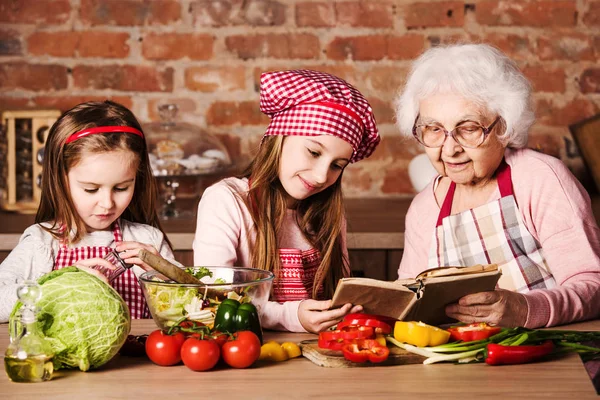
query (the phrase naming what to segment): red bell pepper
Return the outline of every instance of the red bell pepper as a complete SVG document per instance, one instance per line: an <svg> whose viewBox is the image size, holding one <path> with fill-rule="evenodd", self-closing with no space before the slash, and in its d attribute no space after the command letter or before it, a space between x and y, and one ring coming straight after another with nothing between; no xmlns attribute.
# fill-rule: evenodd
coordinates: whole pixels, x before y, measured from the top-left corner
<svg viewBox="0 0 600 400"><path fill-rule="evenodd" d="M363 326L370 327L374 328L375 333L383 334L387 334L391 333L391 326L384 322L376 319L368 319L370 318L363 319L353 318L355 319L350 319L342 321L343 322L338 323L337 328L342 329L346 327L355 326Z"/></svg>
<svg viewBox="0 0 600 400"><path fill-rule="evenodd" d="M485 362L490 365L501 365L522 364L535 361L551 353L555 347L551 340L548 340L539 345L527 345L523 346L519 345L515 346L507 346L491 343L487 345L485 357Z"/></svg>
<svg viewBox="0 0 600 400"><path fill-rule="evenodd" d="M347 326L343 328L332 331L324 331L319 334L319 338L326 341L343 340L365 339L370 338L374 336L374 330L372 327L362 326L357 326L353 325L351 326Z"/></svg>
<svg viewBox="0 0 600 400"><path fill-rule="evenodd" d="M486 339L500 332L502 328L498 327L493 327L486 324L488 323L474 323L464 326L459 326L451 327L447 329L450 333L450 337L451 341L459 341L467 342L481 340Z"/></svg>
<svg viewBox="0 0 600 400"><path fill-rule="evenodd" d="M343 355L347 360L360 363L368 361L375 363L379 363L385 361L389 355L389 349L385 346L383 346L373 339L367 339L363 340L358 340L345 344L342 349Z"/></svg>
<svg viewBox="0 0 600 400"><path fill-rule="evenodd" d="M342 340L325 340L320 337L319 336L318 343L318 347L324 349L332 350L337 351L341 351L343 346L347 343L346 342Z"/></svg>
<svg viewBox="0 0 600 400"><path fill-rule="evenodd" d="M352 313L348 314L344 317L344 321L371 319L372 320L377 320L385 323L391 327L393 327L397 319L391 317L380 315L361 313Z"/></svg>

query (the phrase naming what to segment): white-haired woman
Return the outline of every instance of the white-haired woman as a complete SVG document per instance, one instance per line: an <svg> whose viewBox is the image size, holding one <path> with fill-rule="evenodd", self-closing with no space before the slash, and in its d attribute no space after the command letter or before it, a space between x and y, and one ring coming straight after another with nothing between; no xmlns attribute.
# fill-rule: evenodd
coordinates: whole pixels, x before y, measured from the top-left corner
<svg viewBox="0 0 600 400"><path fill-rule="evenodd" d="M523 326L531 328L556 325L600 317L600 231L593 216L588 194L560 160L525 148L529 130L534 120L530 99L530 84L513 62L498 50L482 43L431 48L416 60L403 90L396 101L397 123L402 133L419 141L439 174L413 201L407 214L404 253L398 272L400 278L414 277L424 269L445 266L467 266L476 264L495 263L501 267L502 275L496 291L468 295L446 308L447 315L465 323L482 322L504 326Z"/></svg>

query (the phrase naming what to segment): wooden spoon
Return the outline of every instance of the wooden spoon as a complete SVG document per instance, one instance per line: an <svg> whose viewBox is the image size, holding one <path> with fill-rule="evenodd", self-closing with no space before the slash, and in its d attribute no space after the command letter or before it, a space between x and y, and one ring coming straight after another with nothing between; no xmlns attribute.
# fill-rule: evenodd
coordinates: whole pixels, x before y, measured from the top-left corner
<svg viewBox="0 0 600 400"><path fill-rule="evenodd" d="M198 284L202 285L203 283L195 277L177 266L171 263L162 257L155 255L144 249L140 249L138 253L138 257L157 271L177 283L188 284Z"/></svg>

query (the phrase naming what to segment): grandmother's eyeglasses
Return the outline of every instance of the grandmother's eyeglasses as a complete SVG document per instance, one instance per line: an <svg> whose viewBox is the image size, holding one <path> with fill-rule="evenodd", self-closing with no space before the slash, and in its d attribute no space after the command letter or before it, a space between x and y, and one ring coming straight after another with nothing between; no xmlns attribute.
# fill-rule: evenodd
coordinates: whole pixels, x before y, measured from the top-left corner
<svg viewBox="0 0 600 400"><path fill-rule="evenodd" d="M467 148L476 148L480 146L501 118L500 115L493 121L491 125L486 128L474 121L466 121L456 126L453 130L449 131L437 124L417 124L419 117L418 115L413 128L413 136L422 144L427 147L434 148L442 147L447 136L451 136L460 146Z"/></svg>

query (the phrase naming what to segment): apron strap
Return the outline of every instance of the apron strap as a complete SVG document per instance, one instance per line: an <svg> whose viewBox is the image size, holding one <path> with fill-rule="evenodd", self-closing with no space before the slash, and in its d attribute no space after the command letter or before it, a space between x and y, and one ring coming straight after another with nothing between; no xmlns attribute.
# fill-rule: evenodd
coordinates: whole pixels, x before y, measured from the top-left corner
<svg viewBox="0 0 600 400"><path fill-rule="evenodd" d="M449 188L441 208L438 218L436 226L441 226L443 218L449 216L451 212L452 204L456 186L456 183L452 181Z"/></svg>
<svg viewBox="0 0 600 400"><path fill-rule="evenodd" d="M120 228L119 219L117 219L113 224L112 230L113 232L115 242L120 242L123 240L122 237L122 232Z"/></svg>
<svg viewBox="0 0 600 400"><path fill-rule="evenodd" d="M510 196L514 194L512 184L511 171L511 167L506 163L504 159L503 159L498 169L498 173L497 178L499 190L502 197L506 197Z"/></svg>
<svg viewBox="0 0 600 400"><path fill-rule="evenodd" d="M506 197L514 194L512 184L511 173L511 169L503 157L497 171L497 181L501 197ZM441 226L443 219L451 214L452 204L456 187L456 182L451 182L447 193L439 213L436 225L436 227Z"/></svg>

